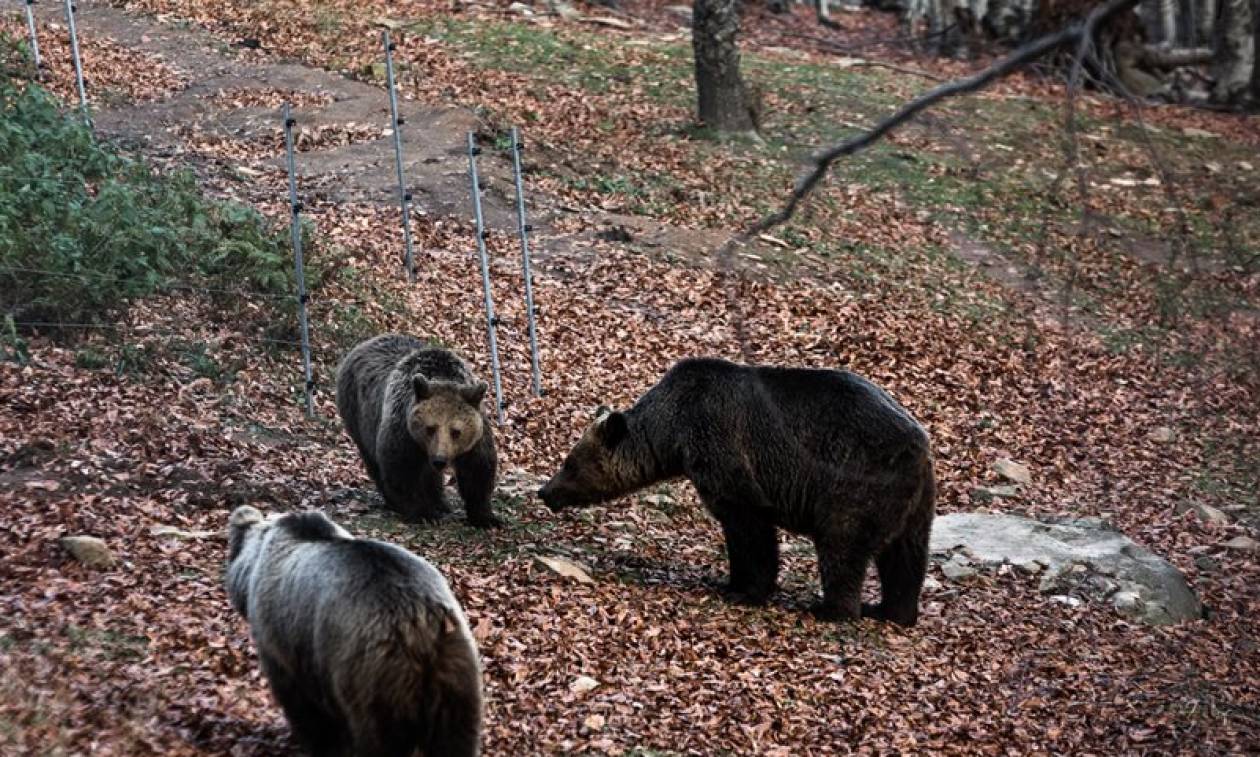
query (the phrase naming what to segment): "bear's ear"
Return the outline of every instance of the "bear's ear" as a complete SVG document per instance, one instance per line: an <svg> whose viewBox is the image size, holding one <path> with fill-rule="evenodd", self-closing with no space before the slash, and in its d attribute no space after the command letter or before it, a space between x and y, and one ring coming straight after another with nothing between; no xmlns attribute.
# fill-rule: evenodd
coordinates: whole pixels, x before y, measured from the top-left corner
<svg viewBox="0 0 1260 757"><path fill-rule="evenodd" d="M600 421L606 416L613 412L612 408L605 405L599 405L595 411L594 417L596 421Z"/></svg>
<svg viewBox="0 0 1260 757"><path fill-rule="evenodd" d="M413 386L416 399L422 401L430 397L432 393L428 380L425 376L418 374L413 377Z"/></svg>
<svg viewBox="0 0 1260 757"><path fill-rule="evenodd" d="M478 406L484 397L488 388L486 382L477 382L475 383L461 386L459 392L462 398L471 405Z"/></svg>
<svg viewBox="0 0 1260 757"><path fill-rule="evenodd" d="M620 412L611 412L604 419L601 425L601 438L606 448L613 449L628 435L628 423L625 415Z"/></svg>

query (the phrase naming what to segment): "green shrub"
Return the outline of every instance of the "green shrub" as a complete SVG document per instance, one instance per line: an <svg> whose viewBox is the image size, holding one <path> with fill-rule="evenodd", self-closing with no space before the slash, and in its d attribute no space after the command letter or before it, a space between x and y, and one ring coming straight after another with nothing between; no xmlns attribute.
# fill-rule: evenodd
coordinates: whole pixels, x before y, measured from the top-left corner
<svg viewBox="0 0 1260 757"><path fill-rule="evenodd" d="M74 113L63 113L56 99L36 85L11 79L0 82L0 314L18 323L36 321L101 321L120 314L131 300L168 289L176 282L277 294L293 293L293 275L287 235L269 228L265 218L247 205L203 199L190 171L165 175L100 143Z"/></svg>

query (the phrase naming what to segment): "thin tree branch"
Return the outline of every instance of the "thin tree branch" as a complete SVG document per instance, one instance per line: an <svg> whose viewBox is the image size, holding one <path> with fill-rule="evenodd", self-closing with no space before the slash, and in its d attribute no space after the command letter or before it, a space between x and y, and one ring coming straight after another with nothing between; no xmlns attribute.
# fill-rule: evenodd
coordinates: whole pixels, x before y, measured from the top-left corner
<svg viewBox="0 0 1260 757"><path fill-rule="evenodd" d="M800 204L816 187L838 158L856 153L872 145L922 111L947 98L977 91L1025 66L1032 61L1066 44L1089 39L1099 23L1138 4L1139 0L1112 0L1094 9L1082 23L1075 23L1056 33L1047 35L1024 46L987 69L970 77L936 87L913 100L866 132L829 148L816 156L812 169L801 177L788 200L780 210L762 219L733 240L738 244L746 243L751 237L783 223L792 217ZM1079 56L1074 64L1071 84L1079 81Z"/></svg>
<svg viewBox="0 0 1260 757"><path fill-rule="evenodd" d="M728 274L732 271L731 254L736 247L742 247L755 237L791 219L802 202L808 197L827 174L832 164L841 157L856 153L872 145L916 115L946 98L977 91L1021 69L1042 56L1068 43L1079 42L1081 46L1069 80L1070 93L1079 84L1081 59L1079 53L1088 49L1086 42L1091 38L1098 24L1137 5L1140 0L1112 0L1092 10L1084 21L1075 23L1053 34L1044 36L1020 48L1001 61L970 77L936 87L913 100L869 130L836 145L816 155L812 169L800 177L792 193L781 209L727 240L717 252L718 264L729 301L734 307L734 325L743 361L753 363L741 299L737 287Z"/></svg>

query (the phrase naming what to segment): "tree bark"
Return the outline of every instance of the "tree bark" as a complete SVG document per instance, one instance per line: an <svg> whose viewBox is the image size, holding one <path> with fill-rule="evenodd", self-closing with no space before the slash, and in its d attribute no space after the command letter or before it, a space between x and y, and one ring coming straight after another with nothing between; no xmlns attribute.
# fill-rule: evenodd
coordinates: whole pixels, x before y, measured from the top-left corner
<svg viewBox="0 0 1260 757"><path fill-rule="evenodd" d="M1260 110L1260 0L1253 0L1252 9L1253 40L1252 53L1251 100L1253 106Z"/></svg>
<svg viewBox="0 0 1260 757"><path fill-rule="evenodd" d="M693 7L693 38L699 119L705 125L723 133L751 132L756 130L750 94L740 75L740 56L737 44L739 21L736 0L695 0Z"/></svg>
<svg viewBox="0 0 1260 757"><path fill-rule="evenodd" d="M1197 28L1196 45L1203 44L1210 45L1213 38L1213 31L1215 27L1216 15L1218 5L1217 0L1200 0L1197 22Z"/></svg>
<svg viewBox="0 0 1260 757"><path fill-rule="evenodd" d="M1252 21L1252 0L1220 0L1216 47L1217 55L1212 67L1212 75L1215 81L1211 99L1221 103L1236 104L1246 96L1254 78L1255 42L1255 33Z"/></svg>

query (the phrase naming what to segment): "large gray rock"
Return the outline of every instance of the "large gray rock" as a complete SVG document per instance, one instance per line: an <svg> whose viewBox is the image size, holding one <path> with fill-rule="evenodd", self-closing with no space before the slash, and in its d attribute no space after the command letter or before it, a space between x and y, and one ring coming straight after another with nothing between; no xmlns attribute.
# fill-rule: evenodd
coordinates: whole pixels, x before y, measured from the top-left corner
<svg viewBox="0 0 1260 757"><path fill-rule="evenodd" d="M1046 568L1040 584L1041 592L1059 596L1074 595L1088 600L1109 602L1125 617L1152 624L1165 624L1201 618L1201 605L1183 576L1175 567L1094 517L1047 522L1006 514L956 513L935 518L930 543L933 553L952 556L960 550L970 557L973 565L1026 565L1038 563Z"/></svg>

